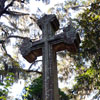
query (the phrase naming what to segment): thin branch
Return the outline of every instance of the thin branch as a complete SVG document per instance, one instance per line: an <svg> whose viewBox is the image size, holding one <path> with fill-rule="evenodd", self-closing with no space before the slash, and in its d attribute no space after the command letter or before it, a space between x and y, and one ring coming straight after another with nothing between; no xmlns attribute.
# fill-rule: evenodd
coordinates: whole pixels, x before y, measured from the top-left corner
<svg viewBox="0 0 100 100"><path fill-rule="evenodd" d="M23 40L29 37L24 37L16 35L11 35L9 36L5 39L16 38L23 39ZM38 38L34 39L29 39L33 41L37 39Z"/></svg>
<svg viewBox="0 0 100 100"><path fill-rule="evenodd" d="M0 17L4 14L9 7L12 6L15 0L12 0L0 13Z"/></svg>
<svg viewBox="0 0 100 100"><path fill-rule="evenodd" d="M11 6L12 6L15 0L12 0L4 9L5 11Z"/></svg>
<svg viewBox="0 0 100 100"><path fill-rule="evenodd" d="M79 5L77 6L69 7L74 10L75 10L79 8L89 7L91 5L80 5L82 6Z"/></svg>
<svg viewBox="0 0 100 100"><path fill-rule="evenodd" d="M41 74L43 73L37 70L30 70L22 69L22 72L30 73L33 72L40 74ZM11 71L8 70L6 71L4 70L0 70L0 73L3 74L5 73L6 74ZM20 68L17 68L16 71L19 72L20 72Z"/></svg>
<svg viewBox="0 0 100 100"><path fill-rule="evenodd" d="M24 37L16 35L9 35L11 36L7 36L5 40L0 40L0 44L1 44L5 43L7 39L14 38L25 39L29 37ZM37 39L33 39L31 40L35 40Z"/></svg>
<svg viewBox="0 0 100 100"><path fill-rule="evenodd" d="M35 61L29 66L28 70L30 70L33 65L37 62L43 61L41 60L37 60Z"/></svg>
<svg viewBox="0 0 100 100"><path fill-rule="evenodd" d="M8 36L5 40L0 40L0 44L2 44L2 48L3 48L6 54L9 58L13 59L11 55L9 54L8 53L6 49L5 44L6 40L10 38L17 38L24 39L28 37L23 37L15 35L10 35L12 36Z"/></svg>
<svg viewBox="0 0 100 100"><path fill-rule="evenodd" d="M3 44L5 41L6 40L0 40L0 44Z"/></svg>
<svg viewBox="0 0 100 100"><path fill-rule="evenodd" d="M11 38L15 38L24 39L28 37L24 37L16 35L11 35L6 38L7 39Z"/></svg>
<svg viewBox="0 0 100 100"><path fill-rule="evenodd" d="M97 3L93 3L89 5L80 5L74 6L67 8L70 9L70 8L74 10L75 10L79 8L89 7L95 4L100 4L100 2L95 2Z"/></svg>
<svg viewBox="0 0 100 100"><path fill-rule="evenodd" d="M43 73L37 70L26 70L24 69L22 70L28 73L33 72L39 73L37 74L41 74Z"/></svg>
<svg viewBox="0 0 100 100"><path fill-rule="evenodd" d="M7 41L6 40L11 38L15 38L24 39L29 37L24 37L16 35L11 35L5 38L7 39L4 40L0 40L0 44L4 45L3 44ZM3 45L3 47L4 47L4 46Z"/></svg>
<svg viewBox="0 0 100 100"><path fill-rule="evenodd" d="M7 11L9 10L5 11L5 13L11 15L16 16L20 16L31 15L28 13L26 13L14 11Z"/></svg>
<svg viewBox="0 0 100 100"><path fill-rule="evenodd" d="M5 44L3 42L2 46L6 54L9 58L13 59L10 54L9 55L5 47Z"/></svg>

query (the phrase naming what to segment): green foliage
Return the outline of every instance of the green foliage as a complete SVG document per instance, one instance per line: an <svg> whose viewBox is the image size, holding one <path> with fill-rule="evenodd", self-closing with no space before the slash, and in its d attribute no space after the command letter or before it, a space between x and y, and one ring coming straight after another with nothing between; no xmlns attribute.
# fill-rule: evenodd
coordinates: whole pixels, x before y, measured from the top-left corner
<svg viewBox="0 0 100 100"><path fill-rule="evenodd" d="M34 98L38 100L41 100L42 98L42 77L40 77L36 79L32 82L32 84L27 87L25 87L25 90L28 92L24 95L25 97L26 98L29 100L32 100L30 99Z"/></svg>
<svg viewBox="0 0 100 100"><path fill-rule="evenodd" d="M14 81L14 76L13 78L14 74L15 73L8 73L6 77L5 77L3 82L0 82L0 100L7 100L7 96L9 92L9 89L12 85Z"/></svg>
<svg viewBox="0 0 100 100"><path fill-rule="evenodd" d="M42 77L41 76L36 79L34 80L33 81L29 86L25 87L24 91L22 92L24 93L22 97L23 99L24 100L31 100L35 99L38 100L42 100ZM69 100L67 95L59 89L60 99L61 100Z"/></svg>
<svg viewBox="0 0 100 100"><path fill-rule="evenodd" d="M59 89L60 100L69 100L69 96L67 96L64 92Z"/></svg>
<svg viewBox="0 0 100 100"><path fill-rule="evenodd" d="M82 42L80 48L79 53L76 57L75 55L74 58L76 62L76 70L78 74L77 75L76 79L76 83L74 87L73 88L73 92L74 96L77 95L81 95L81 96L85 95L89 95L91 92L92 91L96 89L100 90L100 3L96 2L91 4L90 8L87 8L79 17L78 24L82 31L82 35L81 33L82 38Z"/></svg>

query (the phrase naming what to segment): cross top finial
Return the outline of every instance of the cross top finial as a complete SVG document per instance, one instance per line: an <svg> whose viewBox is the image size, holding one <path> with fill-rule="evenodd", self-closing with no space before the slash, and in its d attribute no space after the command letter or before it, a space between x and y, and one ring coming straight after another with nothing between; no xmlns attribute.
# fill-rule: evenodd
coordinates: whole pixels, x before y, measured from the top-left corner
<svg viewBox="0 0 100 100"><path fill-rule="evenodd" d="M58 20L54 14L46 15L46 14L41 18L39 19L37 23L41 30L43 30L44 25L48 24L49 23L50 23L54 31L57 31L59 28L59 21Z"/></svg>

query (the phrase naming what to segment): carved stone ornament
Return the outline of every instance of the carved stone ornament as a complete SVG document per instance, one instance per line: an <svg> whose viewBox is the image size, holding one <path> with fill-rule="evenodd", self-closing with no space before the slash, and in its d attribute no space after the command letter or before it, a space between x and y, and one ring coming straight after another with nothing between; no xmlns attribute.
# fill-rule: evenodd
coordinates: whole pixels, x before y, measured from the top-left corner
<svg viewBox="0 0 100 100"><path fill-rule="evenodd" d="M34 52L33 54L31 50L32 44L32 40L31 42L30 38L25 38L22 43L20 47L20 51L22 55L26 60L30 60L32 62L36 59L36 55L35 57Z"/></svg>

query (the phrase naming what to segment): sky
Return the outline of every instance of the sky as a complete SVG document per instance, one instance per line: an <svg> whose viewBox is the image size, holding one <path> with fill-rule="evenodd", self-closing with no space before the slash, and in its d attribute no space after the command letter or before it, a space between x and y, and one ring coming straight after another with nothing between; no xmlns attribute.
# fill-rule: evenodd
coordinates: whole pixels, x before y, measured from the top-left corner
<svg viewBox="0 0 100 100"><path fill-rule="evenodd" d="M15 98L19 98L19 100L21 100L21 94L23 89L25 85L23 84L25 83L24 80L20 79L20 81L19 79L17 83L13 83L15 84L9 89L11 93L9 93L9 96L13 97L12 100L15 100Z"/></svg>
<svg viewBox="0 0 100 100"><path fill-rule="evenodd" d="M39 7L43 13L47 13L48 9L52 7L56 4L61 3L62 3L66 0L50 0L50 4L46 5L47 4L42 3L42 0L40 1L30 0L30 4L35 6L30 6L31 13L32 12L37 13L36 10L37 12L37 7Z"/></svg>

